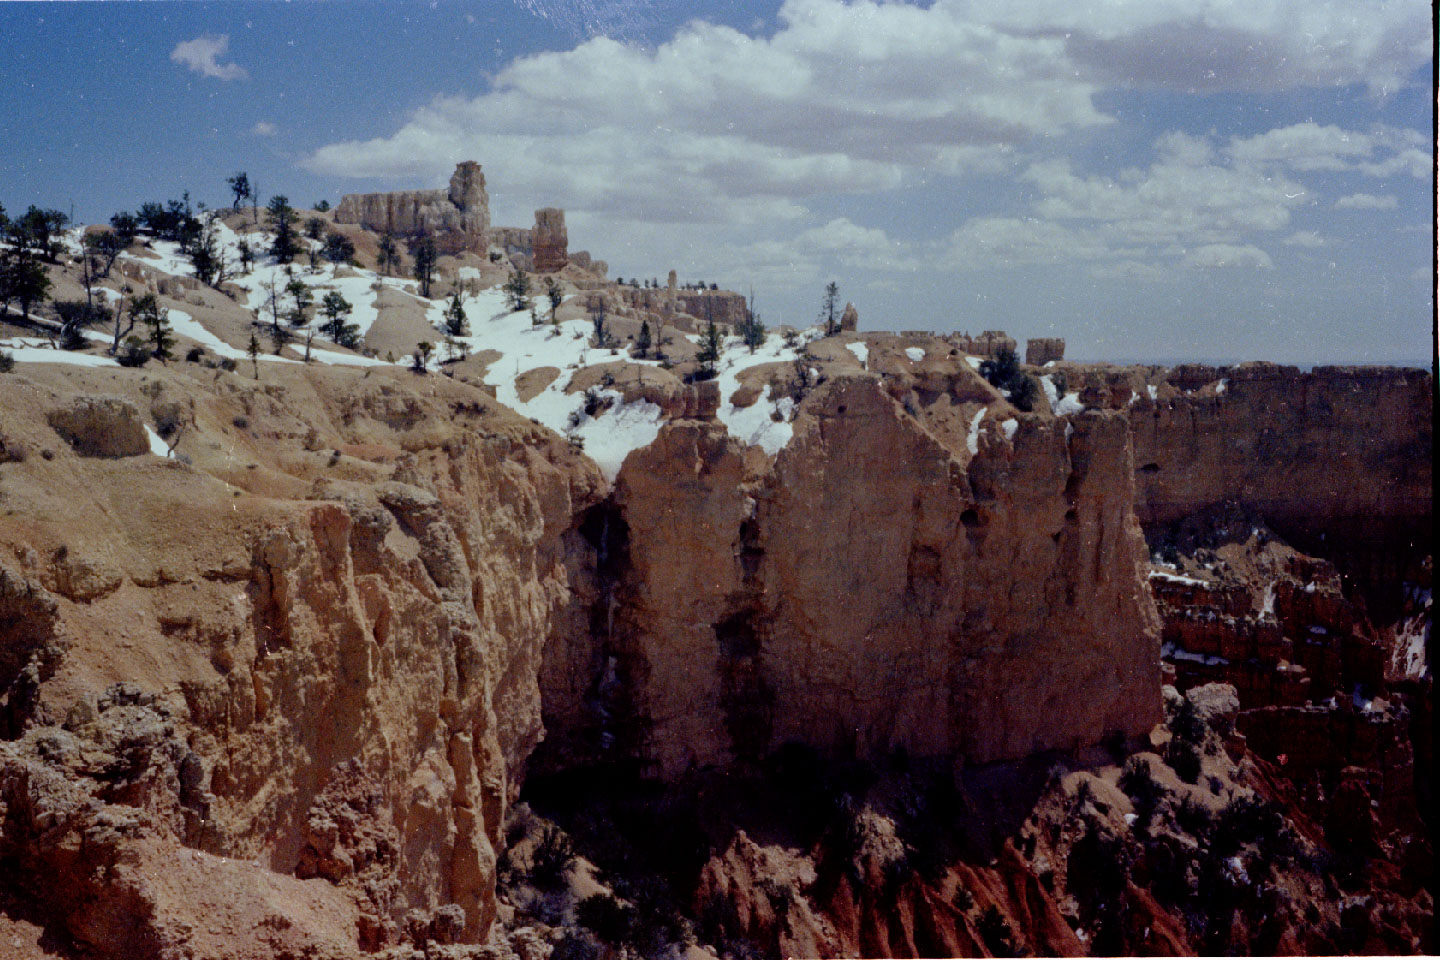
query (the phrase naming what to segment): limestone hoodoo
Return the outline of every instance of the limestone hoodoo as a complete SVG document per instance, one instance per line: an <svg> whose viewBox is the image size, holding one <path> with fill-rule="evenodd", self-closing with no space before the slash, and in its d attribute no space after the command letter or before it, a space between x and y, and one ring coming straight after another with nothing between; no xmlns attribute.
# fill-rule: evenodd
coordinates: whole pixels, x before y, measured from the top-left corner
<svg viewBox="0 0 1440 960"><path fill-rule="evenodd" d="M535 223L532 234L533 266L537 273L551 273L561 271L569 261L567 252L568 238L563 210L558 208L543 208L535 212Z"/></svg>
<svg viewBox="0 0 1440 960"><path fill-rule="evenodd" d="M490 225L488 198L481 164L466 160L457 166L446 189L388 192L345 195L336 209L336 223L359 225L372 230L400 234L455 232L479 238L484 236Z"/></svg>

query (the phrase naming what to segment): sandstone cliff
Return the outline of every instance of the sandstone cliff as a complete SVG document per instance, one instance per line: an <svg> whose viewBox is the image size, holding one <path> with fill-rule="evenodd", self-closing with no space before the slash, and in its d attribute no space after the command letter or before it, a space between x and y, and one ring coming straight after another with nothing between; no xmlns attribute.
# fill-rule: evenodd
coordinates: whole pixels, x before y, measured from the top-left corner
<svg viewBox="0 0 1440 960"><path fill-rule="evenodd" d="M757 758L787 742L801 743L838 755L881 756L894 750L979 763L1023 757L1037 750L1089 747L1109 735L1137 738L1152 726L1158 711L1157 621L1137 572L1145 551L1133 516L1127 424L1120 416L1096 413L1067 422L1027 416L979 432L973 454L962 434L950 448L870 377L833 380L802 402L794 439L771 462L758 449L743 450L715 424L677 421L626 461L617 481L605 550L625 555L597 602L606 606L589 635L556 637L548 648L545 685L553 735L588 743L619 735L669 777L691 768ZM974 373L951 365L953 375L967 383ZM971 404L977 427L986 410Z"/></svg>
<svg viewBox="0 0 1440 960"><path fill-rule="evenodd" d="M7 445L24 453L0 467L0 621L7 635L0 696L11 741L0 752L1 859L13 883L65 937L104 956L240 955L214 948L249 922L283 930L254 956L309 950L320 956L346 956L396 940L409 913L459 905L464 939L483 940L494 916L494 866L502 821L525 758L541 735L538 676L541 645L567 589L558 551L572 514L593 498L600 478L562 443L461 384L402 373L269 368L264 382L184 364L171 371L80 371L44 366L5 376ZM190 464L142 453L67 444L48 424L45 411L74 409L76 393L117 395L150 418L177 412L188 427L178 448ZM177 877L211 877L236 895L198 913L166 876L183 845L197 851ZM82 441L107 430L65 419ZM124 870L126 882L106 881L103 869Z"/></svg>

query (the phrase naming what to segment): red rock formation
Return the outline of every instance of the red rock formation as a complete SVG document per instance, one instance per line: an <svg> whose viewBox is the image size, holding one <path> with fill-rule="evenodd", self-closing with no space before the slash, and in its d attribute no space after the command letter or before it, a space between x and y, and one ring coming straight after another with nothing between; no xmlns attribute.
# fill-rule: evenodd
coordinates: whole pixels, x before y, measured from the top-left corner
<svg viewBox="0 0 1440 960"><path fill-rule="evenodd" d="M614 523L625 528L628 562L601 642L615 654L629 720L646 729L642 751L666 773L754 756L789 740L870 757L896 749L981 762L1022 757L1037 749L1083 747L1113 733L1141 736L1156 718L1158 679L1156 620L1135 570L1143 549L1130 510L1129 455L1123 418L1095 415L1066 423L1025 417L1012 443L988 431L977 457L947 449L871 379L840 380L806 400L795 439L770 465L758 464L717 427L681 422L666 426L653 446L630 455L617 480ZM582 671L591 656L559 642L547 656L547 702L579 704L594 675ZM553 717L557 737L585 737L583 711ZM998 705L990 692L1002 687L1012 693Z"/></svg>
<svg viewBox="0 0 1440 960"><path fill-rule="evenodd" d="M569 261L567 255L568 239L563 210L556 208L543 208L535 212L535 224L531 232L533 270L538 273L553 273L562 270Z"/></svg>

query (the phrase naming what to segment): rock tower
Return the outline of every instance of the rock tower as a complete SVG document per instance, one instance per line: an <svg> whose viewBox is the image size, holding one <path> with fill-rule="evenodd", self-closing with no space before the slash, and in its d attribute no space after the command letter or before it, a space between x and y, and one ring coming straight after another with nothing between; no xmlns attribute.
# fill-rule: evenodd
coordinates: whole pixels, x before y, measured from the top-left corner
<svg viewBox="0 0 1440 960"><path fill-rule="evenodd" d="M563 210L558 208L543 208L535 212L535 223L532 233L533 266L536 273L551 273L561 271L568 263L568 238Z"/></svg>

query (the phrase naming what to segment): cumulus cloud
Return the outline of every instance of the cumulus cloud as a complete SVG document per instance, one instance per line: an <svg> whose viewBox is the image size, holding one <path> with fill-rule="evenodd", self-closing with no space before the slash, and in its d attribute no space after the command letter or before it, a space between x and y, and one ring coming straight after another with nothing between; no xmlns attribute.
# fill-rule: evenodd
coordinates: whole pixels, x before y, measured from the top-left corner
<svg viewBox="0 0 1440 960"><path fill-rule="evenodd" d="M271 122L263 120L256 122L249 132L254 136L265 137L275 136L278 131L277 126Z"/></svg>
<svg viewBox="0 0 1440 960"><path fill-rule="evenodd" d="M1382 196L1365 193L1356 193L1339 198L1335 203L1336 209L1363 210L1387 210L1396 209L1397 203L1396 197L1386 195Z"/></svg>
<svg viewBox="0 0 1440 960"><path fill-rule="evenodd" d="M1188 92L1223 91L1258 92L1364 83L1372 93L1383 95L1413 83L1416 71L1429 63L1432 33L1428 6L1405 0L1383 0L1365 5L1362 15L1352 5L1291 0L1250 0L1244 3L1210 0L1116 0L1097 13L1095 6L1063 0L953 0L994 26L1031 34L1064 36L1067 54L1089 75L1121 86L1166 88Z"/></svg>
<svg viewBox="0 0 1440 960"><path fill-rule="evenodd" d="M1187 253L1183 259L1185 266L1200 268L1232 268L1273 269L1273 262L1267 253L1256 246L1245 244L1241 245L1217 243L1204 245Z"/></svg>
<svg viewBox="0 0 1440 960"><path fill-rule="evenodd" d="M1306 122L1272 130L1249 138L1232 138L1225 152L1237 161L1249 163L1279 163L1297 171L1358 171L1366 175L1382 177L1403 174L1422 179L1428 178L1433 168L1433 158L1426 152L1423 137L1416 131L1379 126L1368 133L1343 129L1335 125L1322 125Z"/></svg>
<svg viewBox="0 0 1440 960"><path fill-rule="evenodd" d="M1428 177L1433 166L1429 141L1417 133L1377 125L1363 131L1308 122L1242 137L1171 132L1155 140L1153 161L1131 169L1095 168L1057 157L1064 145L1115 123L1098 94L1116 90L1282 92L1309 88L1362 86L1379 95L1410 83L1430 57L1428 11L1411 0L1375 0L1360 17L1344 5L1295 0L1118 0L1099 9L1067 0L935 0L926 4L856 0L785 0L769 32L692 21L652 48L591 34L574 48L522 57L504 66L478 95L437 96L385 137L328 143L304 160L316 172L441 185L459 160L479 159L490 179L494 222L525 224L540 203L566 207L574 238L603 223L609 257L645 268L656 260L757 284L804 284L838 268L890 272L1069 264L1111 278L1161 280L1182 266L1272 268L1267 245L1313 246L1318 233L1293 230L1292 212L1316 199L1307 179L1329 171ZM964 222L941 240L905 242L835 213L844 196L877 196L950 178L1018 178L1022 195Z"/></svg>
<svg viewBox="0 0 1440 960"><path fill-rule="evenodd" d="M204 76L227 81L244 79L249 75L244 68L234 63L221 63L220 59L228 52L229 35L203 35L192 39L178 43L169 56L172 61Z"/></svg>
<svg viewBox="0 0 1440 960"><path fill-rule="evenodd" d="M1318 232L1311 230L1301 230L1293 233L1283 241L1285 245L1307 248L1318 248L1326 245L1326 241Z"/></svg>

